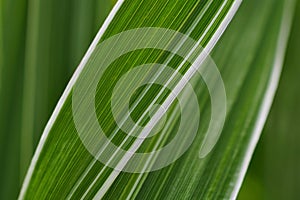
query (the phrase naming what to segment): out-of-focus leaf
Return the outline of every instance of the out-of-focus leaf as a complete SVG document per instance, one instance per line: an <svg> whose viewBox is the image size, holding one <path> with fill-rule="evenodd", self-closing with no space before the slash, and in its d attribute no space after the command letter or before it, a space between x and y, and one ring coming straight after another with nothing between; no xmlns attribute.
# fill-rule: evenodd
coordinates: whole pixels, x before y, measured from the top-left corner
<svg viewBox="0 0 300 200"><path fill-rule="evenodd" d="M20 126L18 126L20 123L21 95L21 91L22 87L21 83L23 79L22 75L23 71L23 63L25 43L24 42L25 38L26 6L26 0L1 0L0 3L1 26L0 30L1 42L0 81L0 143L0 158L1 162L0 169L0 176L1 180L0 185L0 199L9 199L16 198L21 180L19 179L20 141Z"/></svg>
<svg viewBox="0 0 300 200"><path fill-rule="evenodd" d="M273 105L263 133L262 137L247 175L241 191L240 199L265 199L269 200L292 199L300 199L299 189L300 181L300 156L299 158L300 146L299 123L300 107L299 78L300 70L299 66L300 60L299 54L300 50L300 40L299 36L300 26L300 1L297 1L297 6L292 28L291 35L286 53L286 57L283 68L282 77L279 84L278 91L275 97ZM259 194L254 188L259 188Z"/></svg>
<svg viewBox="0 0 300 200"><path fill-rule="evenodd" d="M86 48L92 40L101 24L112 6L110 1L106 0L89 0L92 9L86 18L82 18L80 23L93 22L89 24L91 30L86 32L86 34L80 36L80 40L72 36L78 27L76 22L77 18L75 16L83 10L89 9L86 4L82 4L81 0L74 1L40 0L11 0L0 0L0 131L0 157L1 161L0 172L1 181L0 184L0 199L16 199L38 141L44 127L72 73L82 57ZM77 3L82 5L76 8ZM73 30L71 26L77 27Z"/></svg>

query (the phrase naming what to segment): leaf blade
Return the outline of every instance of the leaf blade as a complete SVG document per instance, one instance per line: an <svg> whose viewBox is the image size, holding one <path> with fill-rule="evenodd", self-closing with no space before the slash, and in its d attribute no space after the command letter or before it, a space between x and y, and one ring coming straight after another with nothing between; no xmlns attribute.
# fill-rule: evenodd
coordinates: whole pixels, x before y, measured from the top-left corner
<svg viewBox="0 0 300 200"><path fill-rule="evenodd" d="M232 195L235 196L236 194L236 189L230 188L221 187L221 186L217 187L216 185L218 185L216 182L221 179L218 179L219 175L224 168L221 170L217 168L217 169L209 171L207 174L213 174L214 180L210 182L205 181L207 177L207 175L200 175L200 183L202 179L209 185L210 185L208 189L207 187L209 186L200 186L204 188L202 195L200 192L200 194L195 191L195 193L193 194L184 194L189 196L191 195L195 195L199 197L199 196L204 198L207 197L219 197L223 195L228 198ZM181 195L176 191L170 191L170 188L167 189L165 185L165 188L157 188L159 189L157 190L162 192L155 194L159 196L156 197L161 197L158 195L166 194L166 191L168 191L169 199L170 197L175 195L177 197ZM89 184L85 183L86 184L81 184L76 194L77 195L81 196L85 191L87 186L89 187ZM63 121L69 123L73 123L67 118L71 118L71 113L67 111L66 110L64 114L65 120L60 120L60 119L56 122L54 123L61 123L58 121ZM143 187L140 189L144 190L142 192L135 195L143 195L138 197L146 197L150 198L152 193L145 191L146 190L144 189L149 187ZM53 188L49 188L52 189L57 190L57 186L59 188L61 193L64 188L62 187L67 185L66 180L61 180L63 181L59 184L61 185L57 185ZM96 192L101 184L101 182L100 182L96 184L96 185L92 190L88 197L92 197ZM81 161L79 162L84 162L86 163L91 162L92 158L87 158L83 157L84 153L81 153L80 156ZM83 181L91 182L91 180L86 180L94 177L98 173L94 172L92 173L94 173L84 180ZM73 141L73 146L80 146L80 142L78 139L75 141ZM225 176L225 178L220 182L225 182L227 186L230 185L230 181L228 181ZM153 177L148 178L147 176L146 180L152 179L158 176L159 175L152 175L156 173L155 172L149 175ZM122 177L130 176L134 177L135 175L122 174L121 178L117 178L119 182ZM195 180L193 186L187 186L189 187L193 187L195 190L196 183L199 183L199 180L196 181ZM175 171L176 170L172 170L172 166L167 168L166 171L171 170L174 175ZM176 168L180 171L181 177L185 173L181 170L179 170L179 166L174 167ZM110 197L113 198L115 193L112 192L108 192L107 195L113 195L113 196ZM99 163L95 163L95 164L94 168L100 168ZM161 176L161 177L170 181L170 176L168 177ZM217 189L213 191L223 191L221 193L217 192L212 193L213 188ZM42 192L44 191L37 191L39 192L43 195L47 195L47 194L46 190L44 194ZM57 163L60 158L62 159L65 157L61 156L63 157L56 157ZM119 187L113 185L110 189L115 189ZM114 34L113 30L114 31L118 32L117 30L113 29L110 33L110 34ZM231 146L231 150L227 150L227 155L228 153L233 151ZM210 160L206 162L214 162L215 158ZM202 170L202 174L203 173L208 170L205 167L203 172ZM180 179L176 180L177 184L181 183L180 182ZM68 144L59 144L62 146L68 146ZM221 154L222 150L214 150L219 152L219 154ZM72 131L76 132L76 130L72 126ZM74 166L78 166L79 165L74 162L73 161ZM56 172L55 176L59 176L61 174L57 173ZM133 186L136 183L133 177ZM80 151L84 152L82 145L80 148L82 148ZM265 4L265 8L266 6L271 3L269 2ZM67 173L63 169L62 174ZM241 86L244 87L250 87L251 89L251 85L249 86ZM217 154L216 158L220 157L221 156ZM198 166L205 165L203 164L199 164L198 162ZM242 98L243 102L248 102ZM211 164L212 166L216 166L216 162L215 164ZM208 41L209 37L208 36L208 40L207 37L205 41ZM264 70L268 71L269 67ZM265 73L266 77L269 73ZM51 140L51 138L49 139L48 137L47 141ZM236 138L234 139L233 137L232 141L236 140ZM97 169L93 169L90 172L93 170L97 171ZM186 163L183 165L185 166L188 164ZM205 45L205 42L201 43ZM255 72L259 74L259 71ZM138 187L142 187L139 184ZM222 146L224 149L224 144ZM151 180L149 184L151 185ZM124 197L128 194L123 194L125 195ZM270 42L273 44L273 41ZM229 169L227 168L227 170L231 170ZM185 180L185 182L187 181L189 180ZM109 198L109 196L105 197ZM220 147L217 148L221 148L221 145ZM52 163L49 164L53 165ZM70 106L70 104L67 105ZM224 138L223 135L222 138ZM180 189L183 190L183 188ZM104 37L105 39L105 34ZM233 114L236 115L238 114ZM229 157L228 155L227 158ZM53 157L52 160L53 162ZM46 162L48 161L43 161ZM181 187L176 187L179 188Z"/></svg>

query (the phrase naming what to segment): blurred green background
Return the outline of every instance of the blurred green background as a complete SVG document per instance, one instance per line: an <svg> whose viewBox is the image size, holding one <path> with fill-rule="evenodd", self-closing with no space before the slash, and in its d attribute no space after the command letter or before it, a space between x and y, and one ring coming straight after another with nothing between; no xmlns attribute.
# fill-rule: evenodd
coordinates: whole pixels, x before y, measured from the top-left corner
<svg viewBox="0 0 300 200"><path fill-rule="evenodd" d="M15 199L18 195L24 177L42 132L59 98L88 47L115 2L111 0L17 0L0 0L0 124L0 158L1 162L0 171L0 199Z"/></svg>
<svg viewBox="0 0 300 200"><path fill-rule="evenodd" d="M0 0L0 131L0 158L1 162L0 169L0 199L16 199L29 163L40 136L57 102L65 87L99 28L115 2L111 0L67 0L63 1L55 0ZM300 1L298 1L292 31L287 50L282 76L272 109L250 166L240 194L238 198L242 200L253 199L300 199L300 155L300 139L299 130L300 100L299 79L300 69L298 64L300 60Z"/></svg>
<svg viewBox="0 0 300 200"><path fill-rule="evenodd" d="M298 0L292 28L287 48L285 60L279 86L267 121L254 155L241 190L240 192L239 199L244 200L261 199L296 200L300 199L300 111L300 49L300 1Z"/></svg>

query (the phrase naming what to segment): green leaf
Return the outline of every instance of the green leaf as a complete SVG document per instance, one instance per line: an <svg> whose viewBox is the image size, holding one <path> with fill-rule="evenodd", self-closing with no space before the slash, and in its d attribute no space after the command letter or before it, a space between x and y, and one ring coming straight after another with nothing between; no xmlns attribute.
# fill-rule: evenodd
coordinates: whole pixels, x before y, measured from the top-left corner
<svg viewBox="0 0 300 200"><path fill-rule="evenodd" d="M206 87L218 82L215 76L210 76L209 83L205 77L194 77L190 80L199 101L198 107L201 111L201 120L197 135L189 149L175 162L159 170L145 173L131 173L115 170L96 160L87 150L78 134L78 121L74 120L77 110L74 110L74 94L83 100L89 97L85 90L76 94L78 81L94 81L94 74L90 75L90 71L101 69L97 63L116 52L123 46L130 45L130 38L122 43L117 40L112 47L112 53L101 54L101 42L119 33L141 27L157 27L174 30L188 35L210 52L238 6L239 1L137 1L130 1L119 1L102 27L65 91L46 127L32 161L21 191L19 199L54 199L67 197L71 199L101 197L112 199L120 198L155 199L181 199L196 198L200 199L225 198L235 198L239 189L258 138L268 113L278 81L293 11L293 0L275 3L271 0L261 1L246 1L221 40L214 49L212 55L221 73L225 86L227 98L227 117L222 133L213 150L204 158L198 158L200 149L205 145L207 131L213 111L213 100L211 103ZM135 144L136 138L127 136L115 123L110 107L113 89L122 76L137 66L148 63L163 63L171 57L169 64L173 69L179 69L180 64L183 63L180 73L186 75L192 67L182 62L187 58L158 50L153 47L126 53L114 61L97 85L95 104L90 104L95 108L98 121L109 136L114 135L113 129L118 129L113 141L128 150ZM151 104L163 104L171 92L157 85L140 87L130 100L130 106L136 105L132 112L132 118L141 125L149 122L146 115ZM170 107L166 121L161 133L143 141L140 151L147 152L161 148L175 137L180 115L178 102L174 101ZM137 167L145 167L155 165L153 160L144 160L145 162L137 163ZM189 109L190 123L197 119ZM174 43L165 43L163 39L159 45L170 47ZM82 125L89 125L89 116L86 116ZM133 79L125 84L129 86L138 83ZM189 106L191 95L183 96ZM172 150L174 154L179 153L182 147L179 145L177 149ZM111 159L117 163L123 159L117 156ZM93 126L86 126L87 132L95 130ZM197 47L194 57L201 55ZM152 75L151 70L145 72L145 76ZM218 118L217 123L222 125L222 119ZM145 98L138 97L145 91ZM172 80L169 76L165 81ZM93 144L94 140L88 141Z"/></svg>
<svg viewBox="0 0 300 200"><path fill-rule="evenodd" d="M74 66L78 64L84 53L84 49L86 49L94 36L102 20L108 12L102 5L110 6L105 0L92 0L87 2L81 0L60 2L55 0L48 1L30 0L28 3L28 10L26 40L23 88L21 128L21 160L20 165L22 177L26 173L33 151L36 146L41 133L55 105L67 82L74 70ZM96 12L101 11L102 16L96 16ZM66 15L65 11L70 8L70 13ZM99 9L90 11L94 7Z"/></svg>
<svg viewBox="0 0 300 200"><path fill-rule="evenodd" d="M39 1L31 0L0 0L0 130L0 147L1 145L0 157L1 161L0 172L1 181L0 186L0 199L16 199L18 195L29 164L42 132L62 92L89 44L92 40L101 24L108 13L112 3L107 0L89 0L92 9L85 20L91 22L85 28L90 30L81 35L79 41L74 35L79 27L76 19L77 13L82 13L89 8L87 4L82 5L83 0L70 1L48 0ZM74 5L81 4L80 8Z"/></svg>
<svg viewBox="0 0 300 200"><path fill-rule="evenodd" d="M300 40L299 36L300 26L300 1L297 1L296 11L286 53L282 74L277 92L267 121L259 143L256 150L251 164L248 171L239 196L240 200L253 199L270 199L274 200L287 199L299 199L299 193L298 187L300 183L299 169L300 167L300 158L298 154L300 150L299 139L299 119L300 107L299 103L300 99L299 88L298 86L300 69L298 64L300 61L299 53L300 49Z"/></svg>
<svg viewBox="0 0 300 200"><path fill-rule="evenodd" d="M298 84L299 80L298 76L300 72L299 65L299 61L300 41L299 37L300 25L300 2L297 0L297 7L288 47L281 80L279 86L277 96L275 97L273 106L263 134L266 142L265 149L266 162L271 170L264 170L267 186L267 191L275 191L269 194L269 197L273 199L280 199L284 198L291 199L299 199L299 193L298 186L300 183L300 178L299 174L300 160L298 153L300 149L299 142L299 122L300 104L299 106L300 97ZM285 169L285 173L281 173L283 169Z"/></svg>
<svg viewBox="0 0 300 200"><path fill-rule="evenodd" d="M20 188L18 187L10 187L13 185L20 185L21 180L19 178L19 162L20 158L19 154L20 150L20 135L19 137L20 128L18 125L21 106L21 86L23 69L22 69L24 54L24 50L25 46L24 42L25 38L26 1L14 0L11 1L1 0L0 6L1 34L0 32L1 39L0 84L0 148L1 146L0 157L1 161L0 172L1 181L0 186L0 199L7 199L12 198L10 194L15 194L13 198L16 198L16 194ZM17 3L18 7L14 7Z"/></svg>

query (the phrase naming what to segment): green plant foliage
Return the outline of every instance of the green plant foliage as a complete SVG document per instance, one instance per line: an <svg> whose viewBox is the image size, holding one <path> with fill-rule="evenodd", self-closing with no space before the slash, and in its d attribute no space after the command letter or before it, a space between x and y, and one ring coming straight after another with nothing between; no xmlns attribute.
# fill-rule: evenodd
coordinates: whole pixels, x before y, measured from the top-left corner
<svg viewBox="0 0 300 200"><path fill-rule="evenodd" d="M263 132L261 140L254 155L253 160L239 196L240 200L253 199L268 199L272 200L289 199L300 199L298 187L300 183L299 168L300 170L300 160L299 153L300 149L299 140L299 120L298 116L300 112L299 80L298 76L300 72L299 63L300 40L299 36L300 26L300 1L298 1L297 6L287 50L282 75L274 102Z"/></svg>
<svg viewBox="0 0 300 200"><path fill-rule="evenodd" d="M0 157L1 161L0 172L0 199L16 199L17 197L34 151L40 138L42 131L56 104L63 90L83 55L112 6L112 2L107 0L89 0L87 4L85 0L68 1L46 0L0 0L0 7L0 128ZM77 21L79 12L83 21ZM85 15L87 9L90 15ZM78 33L84 29L84 34Z"/></svg>
<svg viewBox="0 0 300 200"><path fill-rule="evenodd" d="M97 55L97 45L109 38L124 31L143 27L156 27L174 30L187 35L210 52L223 78L227 97L226 107L227 113L225 124L219 139L212 151L204 158L199 158L199 151L203 144L211 115L212 103L204 80L196 75L190 80L199 101L198 106L201 111L201 122L196 136L190 148L175 162L159 170L143 173L120 172L105 165L94 158L82 143L75 125L72 107L75 77L85 80L93 80L95 76L87 76L86 71L77 71L57 105L41 137L40 135L58 99L91 40L114 2L101 0L86 1L30 0L26 1L10 0L1 0L0 57L0 128L1 160L5 163L1 167L0 199L13 199L19 192L19 199L135 199L231 199L236 198L255 147L266 119L277 87L289 34L295 0L276 1L272 0L245 0L225 31L225 24L229 22L228 17L234 14L232 8L238 4L237 0L214 1L210 0L193 0L189 1L131 0L117 2L118 10L113 10L89 50L80 66L87 70L100 67L93 62L103 55ZM133 137L129 137L116 124L110 108L113 89L121 77L136 66L149 63L167 63L173 69L184 75L191 69L191 63L185 62L187 58L152 48L127 53L116 59L105 72L103 78L98 82L94 105L99 123L114 143L127 150L138 140ZM134 108L131 117L141 125L149 123L148 110L152 104L162 104L172 92L156 84L139 88L130 99L130 106ZM175 137L180 117L179 103L175 100L167 111L166 123L159 134L144 140L138 151L149 152L163 147ZM35 152L21 190L19 186L28 167L30 159L35 148ZM136 165L144 167L153 165L150 159ZM191 97L188 93L184 98L187 106ZM195 120L191 111L188 124ZM121 160L118 156L110 158L117 162ZM84 99L86 95L83 90L79 95ZM173 153L177 153L183 147L179 146ZM213 75L209 81L216 83ZM10 17L10 13L15 13L15 17ZM134 79L129 84L137 84ZM197 57L200 52L193 52ZM121 46L126 43L115 43ZM86 127L88 131L94 127ZM19 5L17 10L13 5ZM116 52L118 47L112 47ZM165 77L167 82L171 77ZM152 74L148 71L145 76Z"/></svg>

